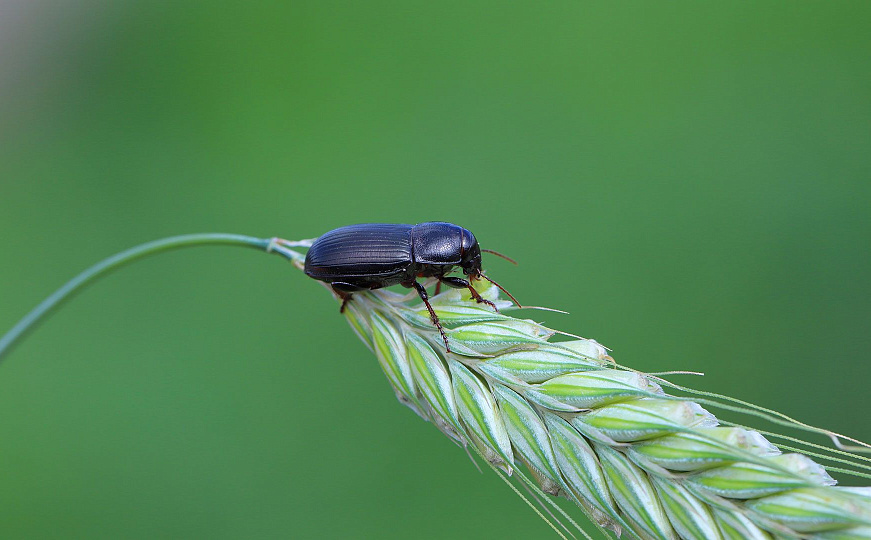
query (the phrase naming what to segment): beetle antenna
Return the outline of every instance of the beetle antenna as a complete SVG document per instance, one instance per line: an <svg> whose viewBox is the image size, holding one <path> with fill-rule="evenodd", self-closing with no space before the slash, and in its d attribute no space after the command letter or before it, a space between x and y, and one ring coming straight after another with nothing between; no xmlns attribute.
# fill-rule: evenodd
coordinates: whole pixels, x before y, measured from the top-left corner
<svg viewBox="0 0 871 540"><path fill-rule="evenodd" d="M513 259L493 250L487 249L481 249L482 252L485 252L490 253L506 260L515 265L519 264Z"/></svg>
<svg viewBox="0 0 871 540"><path fill-rule="evenodd" d="M505 289L494 280L488 277L482 273L479 274L479 276L482 277L494 285L511 298L512 301L516 304L518 308L522 308L519 302L514 298L512 294Z"/></svg>

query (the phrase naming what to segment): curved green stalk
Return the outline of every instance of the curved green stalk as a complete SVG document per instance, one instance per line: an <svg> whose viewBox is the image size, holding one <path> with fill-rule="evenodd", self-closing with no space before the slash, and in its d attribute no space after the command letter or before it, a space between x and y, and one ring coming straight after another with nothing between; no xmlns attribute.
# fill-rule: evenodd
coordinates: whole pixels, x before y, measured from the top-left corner
<svg viewBox="0 0 871 540"><path fill-rule="evenodd" d="M224 245L256 248L269 252L273 251L290 259L295 259L276 246L277 239L265 239L241 235L221 233L202 233L169 237L140 245L114 255L90 267L69 281L34 308L0 339L0 360L32 328L66 300L91 282L119 268L144 257L167 251L188 247L211 245Z"/></svg>

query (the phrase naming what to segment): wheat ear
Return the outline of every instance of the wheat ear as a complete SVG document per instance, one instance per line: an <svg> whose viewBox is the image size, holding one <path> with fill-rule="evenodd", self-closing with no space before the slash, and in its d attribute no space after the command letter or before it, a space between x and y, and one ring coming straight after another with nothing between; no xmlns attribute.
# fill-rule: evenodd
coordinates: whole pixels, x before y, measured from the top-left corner
<svg viewBox="0 0 871 540"><path fill-rule="evenodd" d="M424 306L413 296L381 290L355 294L344 313L355 332L373 352L399 400L460 445L470 447L501 471L535 481L534 491L570 498L601 528L641 539L798 538L832 539L871 538L871 488L838 488L824 467L801 453L783 453L757 431L722 424L698 402L736 408L721 401L674 396L662 390L667 381L617 366L602 345L588 338L554 342L555 332L531 320L518 319L505 314L513 305L499 298L498 288L485 285L479 292L500 307L498 312L469 300L469 295L452 289L430 300L447 333L452 352L447 354ZM827 433L758 407L745 411L778 422ZM832 449L833 454L852 456L852 460L808 452L869 471L868 459ZM526 466L529 477L517 469L518 463Z"/></svg>

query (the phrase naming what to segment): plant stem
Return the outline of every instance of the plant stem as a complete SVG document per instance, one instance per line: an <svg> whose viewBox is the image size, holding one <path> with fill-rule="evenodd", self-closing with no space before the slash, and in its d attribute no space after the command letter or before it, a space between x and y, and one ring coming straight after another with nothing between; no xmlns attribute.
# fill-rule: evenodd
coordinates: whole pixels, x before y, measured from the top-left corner
<svg viewBox="0 0 871 540"><path fill-rule="evenodd" d="M187 247L211 245L226 245L257 248L269 252L274 248L274 239L265 239L233 234L217 233L204 233L169 237L146 243L129 249L109 257L87 269L69 281L34 308L0 339L0 360L32 328L66 300L93 281L127 264L150 255ZM295 258L281 250L274 251L290 259Z"/></svg>

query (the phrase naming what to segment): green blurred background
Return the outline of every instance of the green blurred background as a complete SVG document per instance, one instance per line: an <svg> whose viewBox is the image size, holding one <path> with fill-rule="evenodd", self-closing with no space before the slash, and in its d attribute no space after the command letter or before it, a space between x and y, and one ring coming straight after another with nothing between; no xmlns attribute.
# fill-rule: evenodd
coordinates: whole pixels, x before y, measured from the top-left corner
<svg viewBox="0 0 871 540"><path fill-rule="evenodd" d="M868 2L667 3L507 2L6 2L0 3L0 325L4 331L47 294L88 264L137 243L173 234L213 231L305 239L350 222L451 220L473 230L483 244L521 260L518 268L497 259L486 260L489 271L525 303L564 308L572 315L537 315L553 326L599 339L623 363L648 371L687 369L708 374L685 382L777 408L801 419L868 439L871 332L871 39ZM397 402L371 354L357 341L326 291L279 259L233 248L202 248L151 258L100 282L57 314L0 365L0 530L5 538L349 538L550 537L549 529L491 473L479 474L459 449Z"/></svg>

